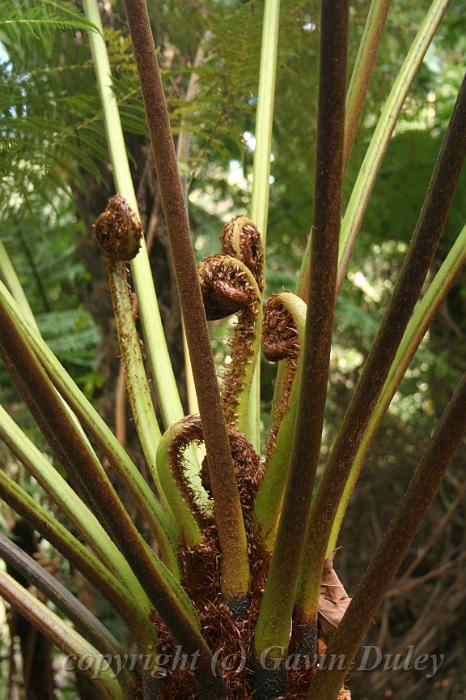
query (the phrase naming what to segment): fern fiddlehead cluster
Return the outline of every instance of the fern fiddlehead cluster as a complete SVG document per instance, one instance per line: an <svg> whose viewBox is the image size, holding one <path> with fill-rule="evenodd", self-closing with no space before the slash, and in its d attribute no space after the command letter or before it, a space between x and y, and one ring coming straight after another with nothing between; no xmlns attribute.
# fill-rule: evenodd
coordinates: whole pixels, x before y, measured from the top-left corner
<svg viewBox="0 0 466 700"><path fill-rule="evenodd" d="M249 219L239 215L226 224L221 238L223 252L203 259L198 268L201 289L207 319L213 321L237 315L230 340L230 356L222 380L222 397L233 464L246 530L251 572L251 581L247 597L226 602L221 589L221 556L210 484L208 462L205 456L195 485L185 459L185 452L192 443L204 443L203 428L200 416L188 416L170 426L163 435L156 434L155 481L171 527L171 538L175 552L167 554L170 542L156 533L162 556L168 562L196 608L201 628L211 648L223 648L223 656L244 654L251 662L254 658L253 635L274 543L289 468L291 436L296 419L306 308L300 297L288 292L272 295L262 311L263 257L260 233ZM127 283L126 259L137 251L142 228L125 199L113 196L95 226L96 237L105 252L121 347L130 386L136 381L143 395L150 396L144 381L141 360L134 359L135 337L134 321L120 304L130 293ZM253 373L262 346L266 360L282 363L281 391L275 405L263 458L259 456L245 437L247 412ZM170 697L195 684L191 673L178 669L166 677L160 687L161 697ZM129 385L134 414L148 463L152 459L144 423L144 409ZM230 692L236 687L254 689L253 675L244 667L237 678L222 667L222 675ZM153 621L160 639L159 648L169 652L174 642L165 625L157 616ZM117 293L114 282L122 277L125 294Z"/></svg>

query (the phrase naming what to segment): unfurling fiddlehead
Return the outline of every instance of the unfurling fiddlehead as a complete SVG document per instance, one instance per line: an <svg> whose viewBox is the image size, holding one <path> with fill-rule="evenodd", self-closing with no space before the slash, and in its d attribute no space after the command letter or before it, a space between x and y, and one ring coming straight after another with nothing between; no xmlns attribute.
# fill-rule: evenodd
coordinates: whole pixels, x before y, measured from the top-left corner
<svg viewBox="0 0 466 700"><path fill-rule="evenodd" d="M236 697L235 691L246 683L250 697L253 691L249 684L251 677L246 663L244 668L230 672L222 662L222 658L249 658L252 652L252 633L265 581L269 557L252 525L253 507L263 468L261 460L243 434L233 427L228 427L229 440L248 539L248 547L251 570L251 585L247 600L236 600L237 607L225 604L220 587L220 574L221 558L214 516L205 511L197 499L198 488L192 489L183 460L183 453L191 442L202 443L203 437L200 416L188 416L175 424L163 435L157 451L157 459L160 481L170 502L174 502L172 492L175 488L183 508L190 512L197 526L202 532L202 541L194 547L183 542L179 556L183 571L183 583L199 614L203 631L210 648L222 650L218 662L231 697ZM177 697L181 689L186 690L189 684L188 674L176 668L163 682L161 698ZM161 627L159 631L165 653L173 653L173 641ZM204 461L202 469L202 479L206 492L210 492L208 464Z"/></svg>
<svg viewBox="0 0 466 700"><path fill-rule="evenodd" d="M184 453L189 444L193 442L199 444L202 440L202 434L200 426L200 420L198 416L189 416L173 424L163 435L158 445L156 459L158 477L164 494L171 507L179 527L182 543L186 546L197 546L201 541L201 528L209 514L208 507L212 510L208 497L199 502L199 495L202 487L193 488L191 481L185 468Z"/></svg>
<svg viewBox="0 0 466 700"><path fill-rule="evenodd" d="M142 233L142 226L137 216L123 196L114 195L109 200L106 208L98 218L94 227L94 232L98 243L106 255L113 260L132 260L137 254L141 245Z"/></svg>
<svg viewBox="0 0 466 700"><path fill-rule="evenodd" d="M239 216L226 224L222 235L223 253L205 258L198 267L204 303L208 320L217 320L236 313L238 317L231 342L231 357L223 378L223 389L222 394L225 414L228 425L235 427L242 432L246 431L247 410L252 379L260 347L262 312L261 305L263 252L260 234L252 222L245 217Z"/></svg>
<svg viewBox="0 0 466 700"><path fill-rule="evenodd" d="M239 259L250 269L254 276L261 293L263 289L263 248L261 234L250 220L243 216L237 216L225 224L222 237L223 253Z"/></svg>
<svg viewBox="0 0 466 700"><path fill-rule="evenodd" d="M266 462L264 478L258 490L255 507L255 522L269 550L272 551L286 483L287 474L291 457L292 436L295 424L299 387L299 379L303 355L299 352L303 342L306 311L306 304L294 294L287 292L273 295L267 304L264 316L263 333L263 349L266 359L273 361L284 361L281 378L282 386L278 404L273 409L273 419L269 432L265 454Z"/></svg>

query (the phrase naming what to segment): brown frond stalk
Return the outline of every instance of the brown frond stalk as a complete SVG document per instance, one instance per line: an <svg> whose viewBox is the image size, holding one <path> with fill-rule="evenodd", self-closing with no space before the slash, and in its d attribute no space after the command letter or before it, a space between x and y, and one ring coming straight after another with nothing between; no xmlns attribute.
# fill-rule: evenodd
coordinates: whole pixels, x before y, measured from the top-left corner
<svg viewBox="0 0 466 700"><path fill-rule="evenodd" d="M457 449L466 430L466 375L450 401L426 450L411 480L407 490L376 551L358 585L352 601L328 647L328 654L335 654L345 659L345 669L324 670L318 673L307 697L322 700L334 700L379 607L385 594L408 550L430 505L435 497L449 463Z"/></svg>
<svg viewBox="0 0 466 700"><path fill-rule="evenodd" d="M225 421L211 350L210 341L188 222L167 109L145 0L124 0L144 101L151 142L168 234L189 351L209 462L216 522L218 529L223 561L223 590L227 599L246 596L249 585L249 567L246 536Z"/></svg>
<svg viewBox="0 0 466 700"><path fill-rule="evenodd" d="M311 512L297 604L298 612L310 620L315 616L320 586L320 576L325 559L327 544L334 518L354 459L363 435L377 402L399 345L420 293L435 252L457 184L466 153L466 82L465 78L440 151L415 231L398 281L376 338L370 351L333 448Z"/></svg>
<svg viewBox="0 0 466 700"><path fill-rule="evenodd" d="M212 656L197 626L197 620L189 600L181 588L176 585L169 572L151 551L137 530L103 470L99 464L54 390L38 360L24 341L16 326L3 307L0 307L0 323L2 330L0 341L0 349L32 396L38 412L46 418L48 429L53 438L52 450L55 445L60 445L72 472L85 489L104 526L121 549L155 608L181 645L190 653L200 652L197 679L200 689L213 693L212 698L225 698L223 682L212 674Z"/></svg>
<svg viewBox="0 0 466 700"><path fill-rule="evenodd" d="M296 428L294 435L292 457L281 517L256 633L256 654L276 645L284 649L288 648L293 605L305 538L305 526L307 522L320 447L326 395L334 309L339 237L345 104L348 15L348 4L346 0L323 0L321 8L321 36L314 216L312 229L311 284L308 297L303 362Z"/></svg>

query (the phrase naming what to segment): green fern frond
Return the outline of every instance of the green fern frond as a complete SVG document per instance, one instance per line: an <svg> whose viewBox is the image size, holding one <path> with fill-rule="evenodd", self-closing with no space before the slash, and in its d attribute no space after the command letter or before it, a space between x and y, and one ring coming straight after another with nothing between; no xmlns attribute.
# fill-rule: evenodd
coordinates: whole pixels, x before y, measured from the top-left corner
<svg viewBox="0 0 466 700"><path fill-rule="evenodd" d="M58 29L75 31L79 30L96 31L95 27L89 22L69 3L56 3L51 0L42 0L38 3L18 2L7 0L3 4L0 20L0 32L11 25L27 30L36 38L43 36L44 32L51 32Z"/></svg>

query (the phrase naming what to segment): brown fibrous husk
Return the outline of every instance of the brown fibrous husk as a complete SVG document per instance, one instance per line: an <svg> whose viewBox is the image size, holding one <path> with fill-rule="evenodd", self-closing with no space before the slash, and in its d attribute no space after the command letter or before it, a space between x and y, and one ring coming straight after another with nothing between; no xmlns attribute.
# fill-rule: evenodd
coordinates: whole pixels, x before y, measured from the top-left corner
<svg viewBox="0 0 466 700"><path fill-rule="evenodd" d="M110 197L106 208L97 219L94 225L94 231L97 242L107 257L113 260L131 260L136 256L140 248L142 237L142 226L136 214L131 208L125 198L119 195Z"/></svg>

